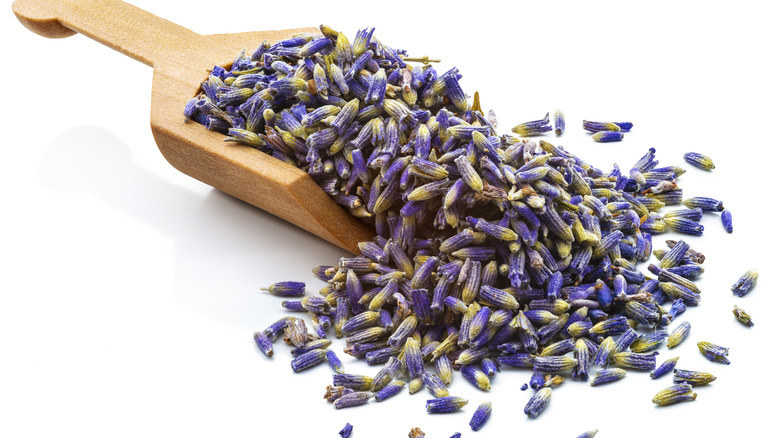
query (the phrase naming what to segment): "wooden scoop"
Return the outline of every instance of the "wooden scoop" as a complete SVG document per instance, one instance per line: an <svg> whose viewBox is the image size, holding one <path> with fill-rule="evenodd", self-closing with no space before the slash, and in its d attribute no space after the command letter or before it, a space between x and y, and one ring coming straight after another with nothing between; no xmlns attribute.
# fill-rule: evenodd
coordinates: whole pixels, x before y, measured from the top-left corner
<svg viewBox="0 0 780 438"><path fill-rule="evenodd" d="M196 95L213 65L229 66L240 49L254 50L264 39L273 42L289 38L298 33L319 32L314 28L306 28L203 36L119 0L16 0L11 7L19 20L29 30L48 38L62 38L80 33L154 68L152 91L151 128L158 147L169 163L182 172L231 195L271 213L353 253L358 253L357 243L372 239L375 234L371 227L351 215L337 204L303 171L249 147L223 142L224 136L208 130L194 122L185 123L183 113L186 102Z"/></svg>

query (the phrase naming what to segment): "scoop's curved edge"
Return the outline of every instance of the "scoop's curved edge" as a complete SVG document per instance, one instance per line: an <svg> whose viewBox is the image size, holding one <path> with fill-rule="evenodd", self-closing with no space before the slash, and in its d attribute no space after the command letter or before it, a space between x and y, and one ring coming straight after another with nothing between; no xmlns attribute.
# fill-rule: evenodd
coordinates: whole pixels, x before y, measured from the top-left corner
<svg viewBox="0 0 780 438"><path fill-rule="evenodd" d="M56 11L48 3L37 0L16 0L12 5L12 10L19 22L27 29L41 36L49 38L64 38L76 34L76 32L62 25L57 17Z"/></svg>
<svg viewBox="0 0 780 438"><path fill-rule="evenodd" d="M359 242L371 241L376 235L375 230L367 224L349 213L342 207L333 201L309 176L305 175L297 180L289 188L293 195L305 206L315 220L333 236L329 241L355 254L360 254L358 246Z"/></svg>

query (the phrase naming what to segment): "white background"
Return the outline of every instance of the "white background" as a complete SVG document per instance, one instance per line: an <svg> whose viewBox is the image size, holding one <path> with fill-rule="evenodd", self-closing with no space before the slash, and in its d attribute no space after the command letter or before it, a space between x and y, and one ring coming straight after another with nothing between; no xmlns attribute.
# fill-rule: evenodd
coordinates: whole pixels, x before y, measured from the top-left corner
<svg viewBox="0 0 780 438"><path fill-rule="evenodd" d="M335 437L347 420L355 425L354 437L405 437L412 427L421 427L429 437L470 436L574 437L586 430L600 428L599 437L704 436L774 436L778 393L777 294L777 228L778 122L777 11L769 2L502 2L346 2L170 1L135 0L131 3L203 34L329 25L353 37L358 28L376 26L375 36L393 47L444 59L439 71L458 65L466 92L480 91L483 108L495 108L501 131L559 108L568 116L569 130L556 142L605 170L617 161L626 170L652 145L663 165L681 165L689 170L679 181L686 194L720 197L734 213L734 234L727 235L714 214L704 218L705 236L686 240L707 255L701 305L680 317L694 325L690 338L673 352L662 349L658 362L679 354L679 367L713 372L719 379L699 392L696 402L657 409L649 399L672 381L670 376L654 382L645 373L631 372L625 380L599 388L569 380L554 391L551 406L534 421L521 413L530 393L518 390L531 373L507 369L495 378L491 393L479 392L457 375L450 391L472 401L461 413L436 417L425 413L426 391L339 412L321 398L331 375L326 365L296 376L290 371L287 347L277 344L277 355L269 361L256 350L251 335L283 314L278 298L259 293L258 288L279 280L304 280L313 294L324 285L309 272L317 264L334 264L346 253L272 216L176 172L159 154L149 129L151 69L81 36L52 41L27 32L14 18L8 1L0 17L3 87L0 189L0 436L162 437L267 436ZM633 121L635 126L622 143L596 144L577 126L582 119ZM699 339L731 347L731 366L707 362L694 348ZM728 288L749 267L762 273L755 290L740 300ZM467 424L474 409L487 399L493 401L494 414L482 431L473 434ZM681 154L694 150L711 156L718 166L711 174L685 165ZM730 315L735 302L752 314L756 327L747 330ZM341 354L350 372L372 374L376 371Z"/></svg>

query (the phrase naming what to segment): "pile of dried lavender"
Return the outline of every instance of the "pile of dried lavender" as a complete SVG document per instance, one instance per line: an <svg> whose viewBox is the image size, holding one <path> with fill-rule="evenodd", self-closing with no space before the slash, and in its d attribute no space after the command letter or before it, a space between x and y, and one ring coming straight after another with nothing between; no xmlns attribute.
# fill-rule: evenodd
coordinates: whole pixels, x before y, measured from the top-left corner
<svg viewBox="0 0 780 438"><path fill-rule="evenodd" d="M625 173L617 166L605 173L550 142L497 134L494 118L483 114L476 97L471 107L459 83L460 73L454 68L440 75L427 63L406 65L414 60L375 39L372 28L360 31L352 44L343 33L322 25L322 35L301 35L272 45L264 43L251 55L240 53L229 71L216 66L202 87L203 93L187 103L186 117L307 171L325 192L355 215L374 221L377 238L360 244L361 256L341 259L337 266L320 266L313 272L329 284L317 295L282 302L287 310L313 313L311 334L302 318L285 317L254 336L265 354L273 354L272 342L281 335L294 346L292 367L296 372L329 360L336 373L325 397L339 408L363 404L373 397L380 401L399 392L408 380L410 393L427 386L436 399L428 401L428 412L448 412L465 406L466 400L447 393L454 369L484 391L501 365L534 369L531 386L535 391L524 412L533 419L548 405L552 388L561 382L557 373L571 373L572 380L589 381L592 362L608 370L596 373L591 385L622 378L624 369L655 370L655 350L667 339L666 326L688 306L700 303L700 291L692 280L702 273L702 257L681 240L654 254L661 262L648 268L657 278L646 277L635 265L651 258L652 236L670 230L701 236L703 213L723 211L722 202L709 198L691 198L683 208L659 214L660 208L684 203L677 179L685 170L675 166L659 167L652 148ZM345 374L326 337L331 324L337 337L346 337L346 353L383 366L375 377ZM273 294L292 297L305 295L303 283L283 282L268 289ZM683 324L669 338L681 343L690 327ZM545 119L517 126L514 132L531 132L528 124L550 121ZM556 127L563 131L563 114L556 113ZM673 400L676 393L661 397L663 404Z"/></svg>

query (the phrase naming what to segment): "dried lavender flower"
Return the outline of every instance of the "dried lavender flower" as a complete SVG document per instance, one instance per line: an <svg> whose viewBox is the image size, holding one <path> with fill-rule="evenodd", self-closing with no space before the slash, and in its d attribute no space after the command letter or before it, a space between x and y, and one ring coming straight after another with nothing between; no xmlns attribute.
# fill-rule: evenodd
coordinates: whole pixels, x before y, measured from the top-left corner
<svg viewBox="0 0 780 438"><path fill-rule="evenodd" d="M715 168L712 159L702 154L694 152L688 152L683 155L684 160L695 167L705 170L711 170Z"/></svg>
<svg viewBox="0 0 780 438"><path fill-rule="evenodd" d="M433 396L437 398L445 397L449 395L449 393L443 381L438 376L427 371L424 371L422 375L422 379L424 383Z"/></svg>
<svg viewBox="0 0 780 438"><path fill-rule="evenodd" d="M469 400L456 396L449 396L426 401L426 406L428 413L448 413L458 411L467 404Z"/></svg>
<svg viewBox="0 0 780 438"><path fill-rule="evenodd" d="M736 319L742 324L747 327L752 327L754 324L750 316L746 313L744 309L742 309L735 305L733 309L733 313Z"/></svg>
<svg viewBox="0 0 780 438"><path fill-rule="evenodd" d="M302 297L305 293L305 282L285 281L274 283L267 287L260 288L261 291L265 291L271 294L284 297Z"/></svg>
<svg viewBox="0 0 780 438"><path fill-rule="evenodd" d="M717 379L715 376L709 373L679 369L674 369L674 375L673 379L674 383L679 384L685 383L694 386L699 386L708 384Z"/></svg>
<svg viewBox="0 0 780 438"><path fill-rule="evenodd" d="M550 387L543 387L536 392L529 400L524 409L524 413L530 418L535 418L549 405L552 391Z"/></svg>
<svg viewBox="0 0 780 438"><path fill-rule="evenodd" d="M728 233L733 233L733 225L732 214L730 210L724 208L720 215L721 221L724 228Z"/></svg>
<svg viewBox="0 0 780 438"><path fill-rule="evenodd" d="M688 384L677 384L664 389L657 393L652 400L654 403L660 406L665 406L685 401L692 401L696 399L697 394L692 392L692 387Z"/></svg>
<svg viewBox="0 0 780 438"><path fill-rule="evenodd" d="M583 129L590 132L596 133L604 131L609 131L620 132L621 128L617 124L609 122L603 122L583 120Z"/></svg>
<svg viewBox="0 0 780 438"><path fill-rule="evenodd" d="M367 403L374 394L370 392L353 392L344 395L334 401L334 408L339 409L353 407L362 405Z"/></svg>
<svg viewBox="0 0 780 438"><path fill-rule="evenodd" d="M333 386L340 386L352 389L356 391L369 391L372 385L373 378L368 376L353 374L337 373L333 375Z"/></svg>
<svg viewBox="0 0 780 438"><path fill-rule="evenodd" d="M376 401L380 402L385 400L399 393L403 389L406 384L402 381L397 380L392 382L385 386L374 395Z"/></svg>
<svg viewBox="0 0 780 438"><path fill-rule="evenodd" d="M334 351L330 350L327 350L326 357L328 361L334 372L339 374L344 373L344 368L343 364Z"/></svg>
<svg viewBox="0 0 780 438"><path fill-rule="evenodd" d="M623 132L607 131L601 131L593 134L592 137L596 142L615 142L623 140Z"/></svg>
<svg viewBox="0 0 780 438"><path fill-rule="evenodd" d="M672 348L680 344L690 333L691 325L688 321L684 321L679 324L670 334L667 339L667 347Z"/></svg>
<svg viewBox="0 0 780 438"><path fill-rule="evenodd" d="M626 371L620 368L607 368L597 371L591 380L590 385L595 386L611 382L622 379L626 376Z"/></svg>
<svg viewBox="0 0 780 438"><path fill-rule="evenodd" d="M299 372L318 365L326 360L327 349L315 349L301 355L292 360L291 365L294 372Z"/></svg>
<svg viewBox="0 0 780 438"><path fill-rule="evenodd" d="M489 391L491 387L490 379L479 367L472 365L467 365L460 368L462 376L468 381L478 388L484 391Z"/></svg>
<svg viewBox="0 0 780 438"><path fill-rule="evenodd" d="M273 357L274 352L271 340L264 333L260 332L254 332L254 339L260 351L268 357Z"/></svg>
<svg viewBox="0 0 780 438"><path fill-rule="evenodd" d="M543 119L521 123L512 128L512 132L522 137L537 136L552 131L552 126L550 126L549 113L547 113Z"/></svg>
<svg viewBox="0 0 780 438"><path fill-rule="evenodd" d="M660 365L654 370L650 373L650 377L654 379L658 378L666 374L674 369L679 359L679 355L678 357L674 357L667 360Z"/></svg>
<svg viewBox="0 0 780 438"><path fill-rule="evenodd" d="M353 428L353 427L350 423L346 423L346 424L339 433L339 435L343 438L349 438L352 432Z"/></svg>
<svg viewBox="0 0 780 438"><path fill-rule="evenodd" d="M653 353L644 353L622 352L614 353L611 358L612 364L618 367L640 370L653 370L656 366L656 356L657 352Z"/></svg>
<svg viewBox="0 0 780 438"><path fill-rule="evenodd" d="M691 209L695 208L699 208L706 212L718 212L724 210L723 202L713 198L707 197L693 197L683 200L682 204Z"/></svg>
<svg viewBox="0 0 780 438"><path fill-rule="evenodd" d="M731 287L732 292L737 296L741 297L748 293L754 287L758 277L758 273L757 270L749 270L738 279Z"/></svg>
<svg viewBox="0 0 780 438"><path fill-rule="evenodd" d="M556 136L561 136L565 129L565 121L564 114L560 110L556 110L553 117L554 125L554 129Z"/></svg>
<svg viewBox="0 0 780 438"><path fill-rule="evenodd" d="M474 413L471 419L469 424L472 430L477 431L481 429L484 424L490 416L492 411L492 402L486 402L481 404Z"/></svg>
<svg viewBox="0 0 780 438"><path fill-rule="evenodd" d="M727 358L730 349L705 341L701 341L697 343L700 352L710 361L723 363L728 365L730 362Z"/></svg>

